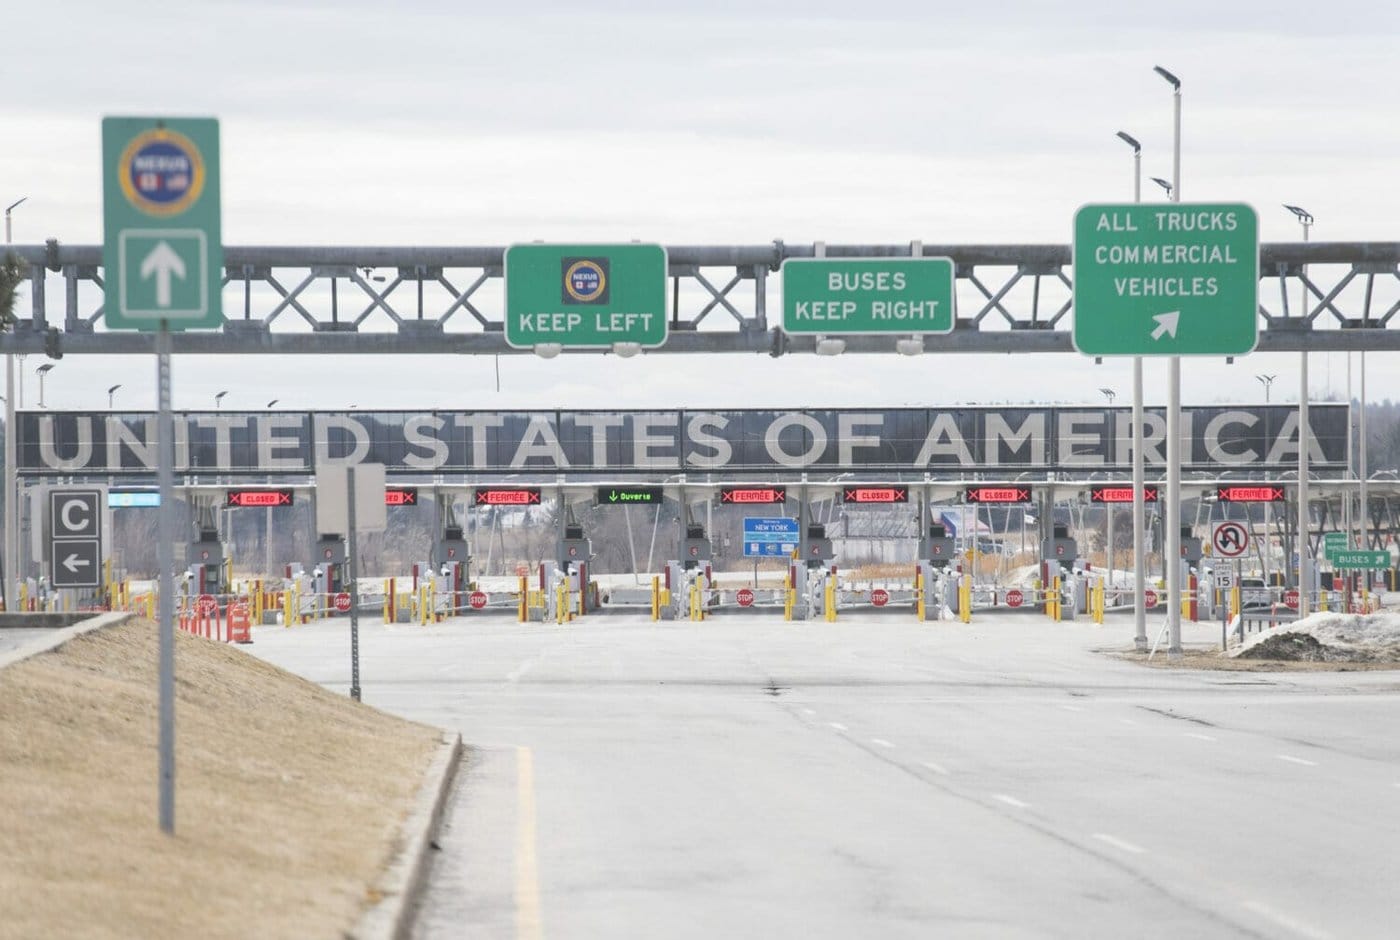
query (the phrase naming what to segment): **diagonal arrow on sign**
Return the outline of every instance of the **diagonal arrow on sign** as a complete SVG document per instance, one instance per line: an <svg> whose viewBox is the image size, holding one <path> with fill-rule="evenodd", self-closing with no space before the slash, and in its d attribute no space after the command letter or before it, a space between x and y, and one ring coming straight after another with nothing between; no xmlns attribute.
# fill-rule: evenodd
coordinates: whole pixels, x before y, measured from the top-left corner
<svg viewBox="0 0 1400 940"><path fill-rule="evenodd" d="M1151 340L1159 340L1164 333L1175 339L1177 331L1180 314L1179 310L1155 315L1151 318L1158 324L1151 334Z"/></svg>

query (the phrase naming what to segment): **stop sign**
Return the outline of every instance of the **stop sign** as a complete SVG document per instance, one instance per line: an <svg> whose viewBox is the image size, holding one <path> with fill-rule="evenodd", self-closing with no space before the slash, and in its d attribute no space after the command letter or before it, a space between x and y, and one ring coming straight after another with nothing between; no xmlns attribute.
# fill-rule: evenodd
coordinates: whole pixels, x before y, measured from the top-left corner
<svg viewBox="0 0 1400 940"><path fill-rule="evenodd" d="M201 615L208 616L214 615L217 611L218 607L217 599L213 595L207 594L202 594L197 598L196 605L196 609Z"/></svg>
<svg viewBox="0 0 1400 940"><path fill-rule="evenodd" d="M1299 608L1299 592L1295 589L1290 589L1285 592L1283 598L1285 605L1293 610Z"/></svg>
<svg viewBox="0 0 1400 940"><path fill-rule="evenodd" d="M1007 592L1006 601L1009 607L1016 608L1022 605L1024 598L1023 592L1017 589L1012 589Z"/></svg>
<svg viewBox="0 0 1400 940"><path fill-rule="evenodd" d="M878 607L882 607L886 605L890 599L888 593L885 589L877 588L871 592L871 601L874 606Z"/></svg>
<svg viewBox="0 0 1400 940"><path fill-rule="evenodd" d="M754 592L748 588L742 588L736 593L736 598L739 605L743 607L748 607L752 605L754 601Z"/></svg>
<svg viewBox="0 0 1400 940"><path fill-rule="evenodd" d="M348 612L351 608L351 597L349 593L343 591L336 594L333 600L335 609L340 612Z"/></svg>
<svg viewBox="0 0 1400 940"><path fill-rule="evenodd" d="M1144 593L1144 600L1147 607L1155 607L1158 602L1158 597L1155 591L1147 588Z"/></svg>
<svg viewBox="0 0 1400 940"><path fill-rule="evenodd" d="M475 591L470 594L468 599L471 607L478 610L485 608L488 601L488 596L483 592L479 591Z"/></svg>

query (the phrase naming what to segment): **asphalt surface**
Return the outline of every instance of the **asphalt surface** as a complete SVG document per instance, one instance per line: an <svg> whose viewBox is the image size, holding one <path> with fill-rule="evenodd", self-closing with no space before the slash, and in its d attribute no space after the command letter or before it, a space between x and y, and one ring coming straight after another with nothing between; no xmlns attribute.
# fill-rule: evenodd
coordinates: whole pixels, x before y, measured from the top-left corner
<svg viewBox="0 0 1400 940"><path fill-rule="evenodd" d="M601 615L566 626L516 624L497 615L427 627L363 623L361 678L365 702L462 733L473 752L454 796L417 926L418 938L789 937L1394 937L1399 914L1400 672L1249 673L1151 669L1104 653L1131 649L1131 619L1055 625L1034 614L979 616L973 624L923 624L888 613L831 624L729 617L703 623L653 624L643 616ZM336 690L349 689L349 625L258 628L251 651ZM1186 644L1218 642L1219 625L1187 626Z"/></svg>

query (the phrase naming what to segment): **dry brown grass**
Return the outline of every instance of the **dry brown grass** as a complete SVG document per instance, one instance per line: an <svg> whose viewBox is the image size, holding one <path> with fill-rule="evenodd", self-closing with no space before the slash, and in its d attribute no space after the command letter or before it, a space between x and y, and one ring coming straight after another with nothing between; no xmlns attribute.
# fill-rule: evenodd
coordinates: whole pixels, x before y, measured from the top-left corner
<svg viewBox="0 0 1400 940"><path fill-rule="evenodd" d="M1111 650L1105 651L1112 656L1153 668L1265 673L1270 672L1321 672L1388 671L1400 670L1400 663L1391 662L1321 661L1289 661L1233 658L1225 655L1216 647L1198 648L1184 647L1182 658L1174 660L1167 656L1165 648L1161 649L1149 660L1147 654L1136 651Z"/></svg>
<svg viewBox="0 0 1400 940"><path fill-rule="evenodd" d="M160 938L337 937L350 928L368 899L368 887L387 863L437 740L437 732L362 706L221 644L178 633L176 652L176 835L161 834L157 814L157 642L152 622L131 622L83 637L0 672L0 937Z"/></svg>

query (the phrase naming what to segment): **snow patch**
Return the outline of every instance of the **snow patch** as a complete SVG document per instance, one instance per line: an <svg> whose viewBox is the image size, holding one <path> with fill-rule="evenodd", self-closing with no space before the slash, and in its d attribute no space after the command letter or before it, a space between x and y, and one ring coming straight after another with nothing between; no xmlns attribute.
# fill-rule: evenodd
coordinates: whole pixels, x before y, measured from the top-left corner
<svg viewBox="0 0 1400 940"><path fill-rule="evenodd" d="M1242 658L1312 661L1400 662L1400 614L1388 612L1369 614L1328 613L1314 614L1302 620L1283 624L1251 636L1239 647L1230 651L1229 656Z"/></svg>

